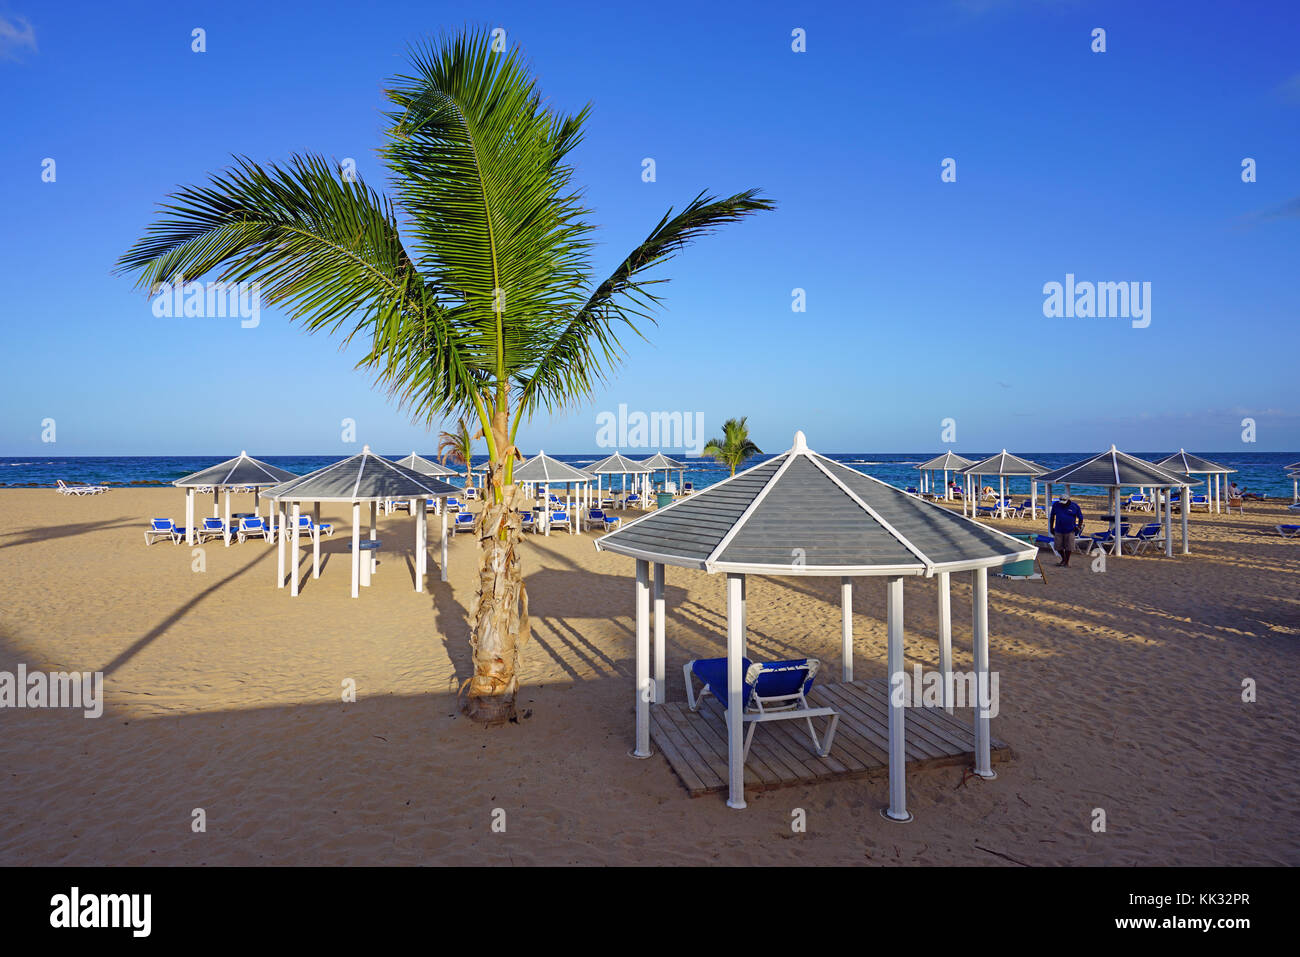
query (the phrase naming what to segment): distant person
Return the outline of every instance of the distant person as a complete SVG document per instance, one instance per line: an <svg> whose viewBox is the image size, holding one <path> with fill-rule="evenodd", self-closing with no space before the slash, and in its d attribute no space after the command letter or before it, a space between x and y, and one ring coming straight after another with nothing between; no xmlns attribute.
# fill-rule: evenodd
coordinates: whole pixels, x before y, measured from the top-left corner
<svg viewBox="0 0 1300 957"><path fill-rule="evenodd" d="M1229 486L1226 493L1226 497L1231 498L1238 498L1242 496L1242 491L1234 481Z"/></svg>
<svg viewBox="0 0 1300 957"><path fill-rule="evenodd" d="M1068 492L1060 495L1058 500L1052 504L1049 517L1049 531L1053 534L1055 548L1061 556L1061 561L1057 563L1057 567L1068 567L1070 556L1074 548L1076 535L1082 531L1083 523L1082 511L1076 502L1072 502Z"/></svg>

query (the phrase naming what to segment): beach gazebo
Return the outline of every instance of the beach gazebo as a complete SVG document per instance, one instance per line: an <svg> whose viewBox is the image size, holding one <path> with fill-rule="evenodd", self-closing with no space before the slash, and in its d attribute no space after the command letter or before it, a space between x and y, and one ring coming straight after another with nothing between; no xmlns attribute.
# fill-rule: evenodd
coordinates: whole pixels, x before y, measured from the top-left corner
<svg viewBox="0 0 1300 957"><path fill-rule="evenodd" d="M1192 475L1204 475L1210 498L1214 502L1216 514L1222 512L1223 496L1223 476L1238 471L1232 468L1215 463L1196 455L1186 453L1185 448L1156 462L1159 467L1176 472Z"/></svg>
<svg viewBox="0 0 1300 957"><path fill-rule="evenodd" d="M1188 500L1190 486L1201 482L1185 474L1172 471L1120 451L1113 444L1110 449L1089 458L1039 475L1038 479L1046 484L1046 506L1050 513L1053 485L1061 484L1068 490L1073 484L1103 487L1109 490L1114 520L1114 542L1111 553L1118 556L1122 553L1121 516L1121 488L1150 488L1163 493L1157 496L1156 520L1160 522L1162 506L1166 556L1172 557L1172 515L1170 493L1175 488L1182 489L1181 528L1182 554L1190 554L1188 533L1190 504Z"/></svg>
<svg viewBox="0 0 1300 957"><path fill-rule="evenodd" d="M972 460L967 459L950 451L946 452L916 466L917 470L921 472L921 492L930 491L932 472L943 471L943 498L951 501L951 494L948 485L948 476L950 472L956 473L972 464Z"/></svg>
<svg viewBox="0 0 1300 957"><path fill-rule="evenodd" d="M607 475L611 476L611 493L613 490L612 475L623 475L623 491L627 492L627 476L632 475L634 488L641 486L642 505L644 508L646 493L644 486L651 469L643 464L630 459L618 452L584 468L586 472L596 475L598 479L597 495L601 495L601 477Z"/></svg>
<svg viewBox="0 0 1300 957"><path fill-rule="evenodd" d="M670 458L660 452L644 460L640 463L653 473L661 470L665 472L665 485L666 487L669 471L679 471L678 491L680 492L684 481L684 473L687 468L685 464Z"/></svg>
<svg viewBox="0 0 1300 957"><path fill-rule="evenodd" d="M565 511L572 512L571 486L580 485L584 490L593 479L587 472L549 456L539 450L538 455L515 467L512 474L513 480L517 483L522 482L534 485L542 484L547 486L549 492L551 485L565 484L566 488ZM551 508L548 500L542 512L544 532L549 535ZM577 531L581 532L581 523L576 515L570 515L570 521Z"/></svg>
<svg viewBox="0 0 1300 957"><path fill-rule="evenodd" d="M903 582L907 576L938 577L940 668L947 688L951 674L951 618L949 577L955 573L972 573L974 661L980 688L989 688L987 588L989 568L1034 557L1037 548L808 450L803 433L796 432L791 450L689 497L677 501L596 540L596 548L635 559L636 723L634 757L650 757L650 701L665 702L664 568L671 565L726 575L728 806L744 808L742 661L746 653L745 596L747 575L839 577L842 602L842 679L853 681L852 582L857 576L887 577L888 672L893 683L903 676ZM885 817L906 822L904 706L900 693L891 694L888 715L889 804ZM974 710L975 772L992 779L988 700L984 694ZM654 567L654 681L650 681L650 566Z"/></svg>
<svg viewBox="0 0 1300 957"><path fill-rule="evenodd" d="M313 579L320 577L320 535L319 531L321 503L350 503L352 507L352 598L358 597L360 586L370 584L370 558L362 562L362 505L367 504L367 538L371 543L377 540L378 504L389 500L409 499L415 523L415 591L422 591L424 574L427 570L427 508L416 506L429 498L445 498L458 492L458 488L378 456L366 445L361 453L296 478L268 490L265 496L275 502L280 513L280 526L288 532L279 536L277 587L284 588L286 539L292 537L293 563L290 594L297 597L299 590L298 564L300 535L299 520L303 502L313 502ZM442 522L441 545L441 579L447 581L447 512L441 508Z"/></svg>
<svg viewBox="0 0 1300 957"><path fill-rule="evenodd" d="M213 517L220 517L219 498L224 490L225 514L225 526L229 533L231 528L230 495L233 488L254 488L254 510L260 512L260 490L278 485L298 476L293 473L248 456L247 451L241 451L239 456L175 480L172 485L186 489L186 541L190 546L196 543L195 489L210 487L213 491ZM226 546L230 545L230 534L226 535Z"/></svg>
<svg viewBox="0 0 1300 957"><path fill-rule="evenodd" d="M1005 518L1006 478L1011 477L1029 477L1030 485L1031 519L1036 519L1037 477L1047 472L1046 468L1009 453L1005 450L981 461L970 465L963 470L964 474L974 476L976 489L980 488L980 477L985 476L999 476L998 515ZM972 515L976 514L974 508L979 500L978 495L971 501ZM967 504L963 502L963 514Z"/></svg>
<svg viewBox="0 0 1300 957"><path fill-rule="evenodd" d="M412 451L409 455L397 461L399 465L424 475L442 479L459 475L456 471L441 464L425 458ZM441 499L435 499L435 511L441 513ZM393 505L390 499L386 506Z"/></svg>

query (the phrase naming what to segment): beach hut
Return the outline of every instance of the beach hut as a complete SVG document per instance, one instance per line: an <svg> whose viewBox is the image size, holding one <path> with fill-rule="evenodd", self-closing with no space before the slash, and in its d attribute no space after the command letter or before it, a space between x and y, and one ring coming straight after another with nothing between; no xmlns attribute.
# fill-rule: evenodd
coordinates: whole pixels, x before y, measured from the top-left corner
<svg viewBox="0 0 1300 957"><path fill-rule="evenodd" d="M665 491L668 480L669 471L678 471L679 477L677 491L680 492L684 483L684 473L687 468L685 464L670 458L660 452L644 460L640 463L653 473L661 470L665 472Z"/></svg>
<svg viewBox="0 0 1300 957"><path fill-rule="evenodd" d="M1205 475L1208 491L1216 513L1221 513L1223 504L1223 476L1238 471L1232 468L1215 463L1196 455L1186 453L1185 448L1158 461L1156 465L1167 470L1192 475Z"/></svg>
<svg viewBox="0 0 1300 957"><path fill-rule="evenodd" d="M1188 535L1190 486L1202 483L1185 474L1172 471L1119 451L1112 445L1110 449L1091 457L1039 475L1038 480L1046 483L1046 506L1050 513L1053 485L1064 485L1068 491L1072 485L1098 486L1109 489L1114 525L1112 552L1115 556L1122 555L1121 488L1150 488L1158 492L1156 520L1160 521L1162 504L1166 556L1172 556L1172 515L1170 495L1173 489L1182 489L1181 528L1182 554L1190 553Z"/></svg>
<svg viewBox="0 0 1300 957"><path fill-rule="evenodd" d="M627 493L627 476L633 476L633 488L641 488L640 498L643 508L648 493L646 480L651 471L643 464L630 459L617 452L591 465L585 467L585 471L598 477L597 496L601 495L601 476L623 475L622 490ZM613 484L611 479L611 493L613 490Z"/></svg>
<svg viewBox="0 0 1300 957"><path fill-rule="evenodd" d="M275 502L279 511L281 528L289 532L279 536L277 587L284 588L286 540L291 537L293 556L291 594L296 597L300 589L298 569L301 507L304 502L313 502L312 535L313 557L313 579L320 577L320 507L323 502L352 504L352 597L358 597L360 585L369 585L372 555L362 561L361 552L377 548L377 516L379 502L409 498L415 523L415 591L422 591L424 575L427 569L427 507L422 507L427 498L444 499L459 492L457 487L375 455L367 444L360 453L267 490L265 496ZM440 508L442 519L441 548L441 579L447 581L447 512ZM362 504L367 505L367 540L374 544L362 546Z"/></svg>
<svg viewBox="0 0 1300 957"><path fill-rule="evenodd" d="M1046 468L1009 453L1005 449L998 453L963 469L964 474L975 477L974 485L978 493L971 501L972 516L979 500L978 495L982 476L997 476L999 480L999 494L997 510L999 517L1006 517L1006 478L1011 477L1030 477L1030 497L1031 519L1036 519L1037 477L1047 472ZM963 501L963 514L967 504Z"/></svg>
<svg viewBox="0 0 1300 957"><path fill-rule="evenodd" d="M425 458L412 451L409 455L397 461L397 464L427 476L443 479L460 475L457 471L441 464ZM435 499L435 514L441 514L442 499ZM385 503L385 509L387 513L392 513L394 502L390 500Z"/></svg>
<svg viewBox="0 0 1300 957"><path fill-rule="evenodd" d="M943 497L946 501L951 499L951 493L948 487L948 476L950 472L957 473L974 462L950 451L946 452L915 467L921 472L921 492L930 491L932 472L943 471Z"/></svg>
<svg viewBox="0 0 1300 957"><path fill-rule="evenodd" d="M950 574L971 572L975 669L988 689L988 568L1035 557L1037 548L808 450L803 432L796 432L791 450L689 497L677 501L596 540L596 548L635 559L636 712L635 757L650 757L650 702L665 703L664 567L671 565L726 575L728 806L745 807L741 664L746 652L745 585L747 575L839 577L842 587L842 680L853 681L852 583L855 576L887 577L888 672L893 683L903 676L903 583L906 576L938 577L940 666L947 687L951 673ZM904 702L895 692L888 708L889 808L883 812L889 819L906 822ZM988 701L986 695L976 709L974 730L976 774L992 779ZM654 569L654 681L650 677L650 566Z"/></svg>
<svg viewBox="0 0 1300 957"><path fill-rule="evenodd" d="M238 456L186 476L173 482L174 486L186 488L186 544L194 545L196 540L195 491L200 488L211 488L213 492L213 518L220 517L219 504L220 495L224 491L225 510L226 546L230 545L231 529L230 494L234 488L254 488L254 512L260 512L260 489L273 487L298 476L293 473L248 456L247 451L241 451Z"/></svg>
<svg viewBox="0 0 1300 957"><path fill-rule="evenodd" d="M1293 481L1293 504L1300 504L1300 461L1285 467L1285 470Z"/></svg>
<svg viewBox="0 0 1300 957"><path fill-rule="evenodd" d="M539 450L538 455L515 467L512 476L514 482L546 486L548 494L552 485L564 484L566 488L565 507L572 528L581 532L581 523L573 513L571 490L573 485L579 485L585 491L592 478L587 472L549 456ZM552 509L548 500L542 511L544 532L549 535Z"/></svg>

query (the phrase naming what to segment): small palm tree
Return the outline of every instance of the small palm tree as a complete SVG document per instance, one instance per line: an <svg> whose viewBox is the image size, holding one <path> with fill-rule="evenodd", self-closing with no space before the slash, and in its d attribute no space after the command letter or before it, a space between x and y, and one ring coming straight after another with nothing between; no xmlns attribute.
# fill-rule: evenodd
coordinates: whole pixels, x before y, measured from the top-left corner
<svg viewBox="0 0 1300 957"><path fill-rule="evenodd" d="M473 486L472 469L473 441L480 436L472 434L469 422L464 416L459 421L454 432L442 431L438 437L438 451L439 461L444 464L449 460L456 465L466 466L466 488Z"/></svg>
<svg viewBox="0 0 1300 957"><path fill-rule="evenodd" d="M723 438L710 439L703 450L703 454L714 458L722 464L729 466L731 476L735 475L737 468L753 455L762 454L761 450L750 440L746 417L728 419L723 426Z"/></svg>
<svg viewBox="0 0 1300 957"><path fill-rule="evenodd" d="M389 80L386 143L379 155L391 175L393 195L387 197L319 154L297 155L289 164L263 166L244 158L203 186L183 187L169 197L155 221L117 264L145 289L211 274L222 282L259 281L265 302L283 309L310 331L340 332L367 347L360 364L422 423L462 415L477 423L489 456L488 495L478 523L478 594L470 609L474 673L465 683L465 713L488 725L515 720L519 654L531 631L520 560L522 488L513 482L517 430L536 413L568 411L592 396L624 354L620 335L640 336L665 280L645 275L702 236L774 205L751 189L721 198L700 194L679 210L670 209L607 275L594 271L595 229L573 179L572 150L579 144L591 107L566 115L548 105L518 50L499 51L490 32L478 28L411 49L409 71Z"/></svg>

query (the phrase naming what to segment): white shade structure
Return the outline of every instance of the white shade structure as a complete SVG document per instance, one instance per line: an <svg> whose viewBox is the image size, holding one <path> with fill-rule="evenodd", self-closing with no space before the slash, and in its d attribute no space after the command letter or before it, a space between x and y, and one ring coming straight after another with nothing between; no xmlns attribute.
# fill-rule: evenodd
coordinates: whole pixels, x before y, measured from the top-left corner
<svg viewBox="0 0 1300 957"><path fill-rule="evenodd" d="M291 594L296 597L300 589L298 568L301 506L306 501L314 504L312 524L313 578L320 578L320 506L323 502L352 504L352 597L359 597L359 587L369 585L373 560L369 555L363 563L360 552L377 548L378 503L394 500L409 499L415 526L415 591L422 591L424 575L427 569L427 498L445 498L460 491L457 487L378 456L366 445L361 453L296 478L268 490L264 495L276 503L280 513L280 526L277 587L284 587L286 539L292 540ZM447 580L447 535L446 510L441 508L442 524L441 553L441 578ZM362 505L367 505L367 539L375 545L362 546Z"/></svg>
<svg viewBox="0 0 1300 957"><path fill-rule="evenodd" d="M1222 512L1223 500L1223 476L1238 470L1212 462L1199 456L1188 453L1183 448L1180 451L1158 460L1157 465L1168 470L1191 475L1205 475L1208 490L1216 512Z"/></svg>
<svg viewBox="0 0 1300 957"><path fill-rule="evenodd" d="M1170 494L1174 489L1182 489L1181 527L1182 553L1189 554L1189 491L1191 485L1201 484L1200 480L1161 467L1118 450L1113 444L1109 449L1091 457L1042 474L1037 478L1046 484L1046 508L1051 509L1053 485L1060 484L1069 490L1072 484L1109 488L1114 525L1112 555L1122 555L1121 488L1151 488L1158 492L1156 517L1158 522L1163 508L1165 549L1166 556L1172 556L1172 512Z"/></svg>
<svg viewBox="0 0 1300 957"><path fill-rule="evenodd" d="M411 454L397 461L396 464L424 475L441 478L457 476L461 474L453 469L441 464L425 458L412 451Z"/></svg>
<svg viewBox="0 0 1300 957"><path fill-rule="evenodd" d="M946 501L951 499L951 492L948 486L948 476L950 472L957 473L974 462L950 451L946 452L916 466L917 470L921 472L921 492L930 491L930 480L933 472L943 472L943 497Z"/></svg>
<svg viewBox="0 0 1300 957"><path fill-rule="evenodd" d="M549 494L552 485L564 485L566 489L564 510L569 516L570 528L581 533L582 524L573 513L573 501L568 493L573 485L579 485L585 493L586 487L594 480L590 473L549 456L539 450L539 454L513 468L512 480L517 483L525 483L531 486L545 486ZM544 531L549 535L553 508L548 499L542 512Z"/></svg>
<svg viewBox="0 0 1300 957"><path fill-rule="evenodd" d="M625 493L628 489L628 475L632 476L634 488L641 488L640 496L643 506L647 492L648 478L651 470L645 464L633 460L616 451L611 455L591 465L585 467L585 471L598 477L597 494L601 493L602 476L623 475L622 488ZM613 484L611 479L611 493L613 490Z"/></svg>
<svg viewBox="0 0 1300 957"><path fill-rule="evenodd" d="M172 485L187 489L186 508L186 541L192 546L196 541L194 491L200 488L211 488L213 492L213 517L219 517L219 495L225 492L225 544L230 545L231 533L230 493L232 489L253 487L255 511L260 511L260 490L296 478L296 474L251 457L244 450L238 456L175 480Z"/></svg>
<svg viewBox="0 0 1300 957"><path fill-rule="evenodd" d="M684 473L688 466L659 452L639 463L652 472L665 471L665 484L667 484L668 474L671 470L679 472L678 488L679 492L684 482Z"/></svg>
<svg viewBox="0 0 1300 957"><path fill-rule="evenodd" d="M852 582L855 577L882 576L888 579L888 672L894 687L903 676L903 581L908 576L939 577L940 623L948 621L949 575L971 572L976 670L988 688L987 569L1036 556L1036 548L813 452L799 431L789 451L634 521L596 541L596 548L633 558L636 563L636 708L635 757L650 756L649 708L651 700L665 702L663 593L665 566L671 565L727 575L727 720L729 807L744 808L742 661L746 655L745 582L747 575L838 577L842 586L842 680L853 681ZM906 822L904 706L900 693L891 695L888 721L889 819ZM992 778L988 701L985 695L975 710L975 773ZM650 671L650 565L654 567L655 645L653 682ZM939 634L941 669L951 669L951 634Z"/></svg>
<svg viewBox="0 0 1300 957"><path fill-rule="evenodd" d="M1004 449L999 453L972 464L962 470L964 475L975 477L976 496L970 497L971 515L976 514L974 510L979 500L980 477L985 476L997 476L999 480L999 494L997 511L1000 516L1005 516L1006 482L1007 477L1026 477L1030 478L1031 510L1031 519L1036 519L1037 502L1037 477L1047 472L1046 468L1017 456L1010 454ZM965 500L963 506L963 514L966 510Z"/></svg>

